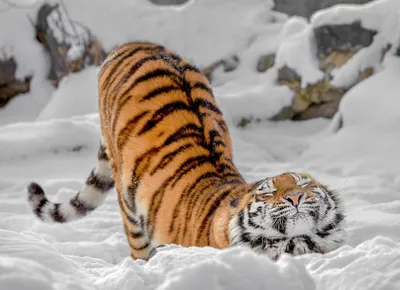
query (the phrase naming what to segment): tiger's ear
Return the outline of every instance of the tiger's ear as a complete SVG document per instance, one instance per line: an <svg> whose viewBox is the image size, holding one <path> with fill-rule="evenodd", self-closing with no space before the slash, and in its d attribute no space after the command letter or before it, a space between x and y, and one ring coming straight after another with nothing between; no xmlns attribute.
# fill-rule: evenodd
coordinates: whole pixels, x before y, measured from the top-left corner
<svg viewBox="0 0 400 290"><path fill-rule="evenodd" d="M268 196L272 196L276 191L273 180L272 178L267 178L256 187L256 194Z"/></svg>

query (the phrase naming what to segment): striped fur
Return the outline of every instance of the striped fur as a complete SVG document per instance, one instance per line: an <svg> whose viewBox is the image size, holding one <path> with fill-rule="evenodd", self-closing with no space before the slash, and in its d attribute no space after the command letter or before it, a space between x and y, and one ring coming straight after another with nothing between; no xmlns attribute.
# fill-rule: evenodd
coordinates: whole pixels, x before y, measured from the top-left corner
<svg viewBox="0 0 400 290"><path fill-rule="evenodd" d="M81 191L68 204L56 204L49 201L38 184L33 183L28 187L30 204L35 214L43 220L53 222L65 222L82 217L93 210L103 202L107 192L113 188L115 182L121 214L133 258L148 259L158 246L165 244L179 244L185 246L208 246L224 248L234 245L244 245L259 249L259 245L254 245L251 229L245 216L249 214L248 208L258 203L259 190L256 185L262 184L264 191L266 187L264 180L258 183L246 183L233 163L232 146L227 126L215 100L208 81L198 69L170 51L159 45L145 42L123 44L109 55L102 66L99 76L99 108L103 138L98 155L98 162ZM303 253L291 245L311 244L306 235L317 229L318 220L314 219L314 226L294 239L287 231L280 231L278 237L287 239L288 252ZM285 176L286 192L298 187L297 182L293 177L290 181ZM264 202L261 206L273 210L272 205ZM266 235L272 231L266 231L263 239L276 237ZM317 252L322 252L322 246L312 248ZM296 225L294 221L290 226L296 230ZM258 225L257 236L261 232ZM251 233L246 235L248 227ZM246 199L248 204L243 206Z"/></svg>

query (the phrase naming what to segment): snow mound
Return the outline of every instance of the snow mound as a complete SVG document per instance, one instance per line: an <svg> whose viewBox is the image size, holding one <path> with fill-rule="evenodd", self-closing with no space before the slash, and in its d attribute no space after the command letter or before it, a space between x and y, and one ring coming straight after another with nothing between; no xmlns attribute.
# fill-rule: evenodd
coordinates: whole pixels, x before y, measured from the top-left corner
<svg viewBox="0 0 400 290"><path fill-rule="evenodd" d="M34 156L39 153L52 152L56 153L62 151L77 151L87 148L97 147L100 141L100 134L98 122L98 114L72 119L64 119L54 120L50 122L26 123L18 123L0 127L0 155L0 162L30 156Z"/></svg>
<svg viewBox="0 0 400 290"><path fill-rule="evenodd" d="M99 68L97 67L90 67L78 73L73 73L62 79L57 89L53 94L50 100L41 112L37 119L38 121L42 121L57 118L67 118L87 114L98 113L98 101L97 84Z"/></svg>
<svg viewBox="0 0 400 290"><path fill-rule="evenodd" d="M251 285L251 289L284 289L286 290L305 289L309 290L316 289L315 283L306 269L304 263L285 256L276 263L267 258L258 256L253 252L247 249L233 248L218 252L212 257L196 263L181 267L167 275L166 281L157 289L162 290L182 290L191 289L195 290L210 289L229 289L236 290L245 289Z"/></svg>
<svg viewBox="0 0 400 290"><path fill-rule="evenodd" d="M334 253L330 253L318 259L312 260L308 266L308 270L316 277L320 289L361 289L382 290L397 289L400 285L400 243L397 243L390 239L378 236L354 248L347 246L342 248Z"/></svg>
<svg viewBox="0 0 400 290"><path fill-rule="evenodd" d="M392 106L396 108L400 108L400 99L398 93L400 90L399 76L400 77L400 57L387 56L384 61L384 69L351 89L345 95L339 110L343 119L343 124L345 127L358 126L365 128L373 127L381 132L383 131L390 132L395 129L400 131L400 115L398 111L392 109ZM362 110L359 108L362 104Z"/></svg>
<svg viewBox="0 0 400 290"><path fill-rule="evenodd" d="M395 53L400 43L400 39L396 32L400 30L400 2L396 0L378 0L362 5L349 5L341 4L316 12L310 19L311 26L315 28L326 25L337 25L352 24L360 21L363 28L369 29L377 32L369 46L363 48L347 62L343 66L332 71L333 78L332 83L336 87L348 88L355 83L361 72L368 68L373 68L375 72L381 70L382 53L390 44L391 46L387 54L391 55Z"/></svg>
<svg viewBox="0 0 400 290"><path fill-rule="evenodd" d="M303 153L301 160L310 166L344 174L369 174L373 172L387 178L394 178L400 174L399 164L400 156L395 154L400 146L400 117L398 111L400 107L400 100L397 95L400 89L398 80L400 76L400 59L389 55L385 57L383 70L360 83L345 94L339 108L339 113L343 122L343 128L335 134L322 138L312 140L311 148ZM353 161L358 159L358 163Z"/></svg>
<svg viewBox="0 0 400 290"><path fill-rule="evenodd" d="M365 4L360 5L348 4L339 4L316 12L311 16L310 21L314 27L317 27L325 25L331 25L350 24L357 20L359 20L364 28L375 30L379 30L384 22L385 19L394 12L399 10L400 4L398 0L376 0Z"/></svg>
<svg viewBox="0 0 400 290"><path fill-rule="evenodd" d="M19 258L4 256L0 256L0 289L19 290L31 289L34 290L53 290L54 288L52 285L52 276L50 271L38 263L31 260Z"/></svg>
<svg viewBox="0 0 400 290"><path fill-rule="evenodd" d="M295 70L298 75L301 76L301 86L305 87L309 84L315 83L324 77L324 73L319 70L316 54L315 41L313 30L310 26L306 27L302 21L293 21L295 22L288 21L289 28L283 28L283 32L288 36L282 42L276 55L276 61L275 66L280 69L286 65L290 68ZM303 29L299 28L299 32L294 32L288 33L289 30L293 30L291 27L298 24L298 27L303 27Z"/></svg>
<svg viewBox="0 0 400 290"><path fill-rule="evenodd" d="M70 18L81 26L89 28L92 33L102 44L106 51L110 51L117 46L128 41L143 40L152 41L166 46L200 67L206 66L216 60L241 50L246 47L264 31L269 29L269 24L273 21L284 18L281 14L271 11L274 2L270 0L248 0L245 5L239 0L224 1L204 0L193 0L179 6L157 6L146 0L117 0L111 6L108 0L98 0L94 9L92 0L85 0L77 1L70 0L62 2ZM12 48L15 59L18 65L17 72L17 77L22 78L28 75L33 75L30 93L13 98L7 106L0 114L0 125L21 121L32 121L37 118L41 110L49 100L54 89L47 79L49 68L48 56L41 45L34 37L35 31L28 18L34 19L42 1L33 1L23 2L30 5L24 5L18 8L12 7L1 12L0 27L7 27L13 22L13 29L0 29L1 46L6 45ZM75 43L68 54L72 59L79 55L81 47ZM40 120L58 117L56 112L51 113L50 108L40 116ZM49 5L60 1L50 0ZM88 82L92 77L87 71ZM72 82L77 81L76 77L72 76ZM54 93L58 99L60 93ZM86 87L86 83L80 83ZM22 113L21 107L25 109ZM56 101L54 106L58 106Z"/></svg>

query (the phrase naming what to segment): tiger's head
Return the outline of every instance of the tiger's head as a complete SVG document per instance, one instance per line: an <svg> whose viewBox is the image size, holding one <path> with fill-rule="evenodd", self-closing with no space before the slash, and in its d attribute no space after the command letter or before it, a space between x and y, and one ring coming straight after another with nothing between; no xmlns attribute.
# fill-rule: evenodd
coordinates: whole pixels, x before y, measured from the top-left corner
<svg viewBox="0 0 400 290"><path fill-rule="evenodd" d="M336 249L344 243L344 209L338 194L330 190L308 174L300 174L288 172L278 176L267 178L253 184L248 193L242 197L231 201L230 238L231 245L238 245L249 246L258 252L265 253L275 260L283 253L298 255L306 253L324 253Z"/></svg>

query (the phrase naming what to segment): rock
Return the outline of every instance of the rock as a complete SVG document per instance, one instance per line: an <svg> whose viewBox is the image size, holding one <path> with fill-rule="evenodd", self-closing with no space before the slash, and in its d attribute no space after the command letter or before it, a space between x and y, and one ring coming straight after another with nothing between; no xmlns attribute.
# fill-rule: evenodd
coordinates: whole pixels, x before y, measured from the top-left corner
<svg viewBox="0 0 400 290"><path fill-rule="evenodd" d="M43 4L40 8L38 12L35 26L36 30L36 38L45 48L49 55L51 63L50 71L48 77L55 87L57 87L62 78L70 73L80 71L87 66L94 65L100 65L105 58L107 54L103 49L100 44L92 34L88 28L71 20L65 10L63 5L56 4L52 5L48 4ZM55 19L58 21L54 24Z"/></svg>
<svg viewBox="0 0 400 290"><path fill-rule="evenodd" d="M20 94L26 93L30 91L30 86L31 76L27 77L23 80L14 80L9 83L0 86L0 108L4 107L11 99Z"/></svg>
<svg viewBox="0 0 400 290"><path fill-rule="evenodd" d="M289 120L293 118L296 114L294 111L292 106L286 106L277 114L270 119L272 121L276 121Z"/></svg>
<svg viewBox="0 0 400 290"><path fill-rule="evenodd" d="M285 65L283 67L278 70L278 80L279 82L283 81L288 82L300 82L301 78L296 71L292 69Z"/></svg>
<svg viewBox="0 0 400 290"><path fill-rule="evenodd" d="M334 68L338 68L344 65L356 52L355 50L351 50L349 51L334 51L330 53L327 57L321 59L320 62L319 68L326 73L331 73L331 72Z"/></svg>
<svg viewBox="0 0 400 290"><path fill-rule="evenodd" d="M277 11L282 12L291 16L295 15L304 17L309 18L313 13L317 11L334 5L343 3L360 4L368 3L373 0L274 0L275 5L274 6L274 10Z"/></svg>
<svg viewBox="0 0 400 290"><path fill-rule="evenodd" d="M225 72L229 72L233 71L238 67L240 63L240 59L236 54L225 59L221 59L202 69L203 74L207 77L210 82L212 82L212 76L215 70L221 67L222 67L224 73Z"/></svg>
<svg viewBox="0 0 400 290"><path fill-rule="evenodd" d="M339 106L342 96L341 96L331 101L318 104L313 104L303 111L299 113L294 115L292 118L294 120L298 120L298 121L311 119L314 118L332 118L338 110Z"/></svg>
<svg viewBox="0 0 400 290"><path fill-rule="evenodd" d="M336 25L326 25L315 28L314 31L320 70L324 73L325 77L321 80L304 88L301 87L301 78L296 71L287 66L282 67L278 72L278 83L289 87L294 93L291 110L292 112L286 108L272 119L281 119L286 117L295 120L304 120L319 117L331 118L337 111L340 101L347 89L333 86L331 83L332 77L331 73L333 70L341 67L349 61L361 48L368 46L372 43L374 35L378 32L362 28L360 20L350 24ZM373 68L368 68L361 72L357 80L353 85L364 80L374 73ZM382 57L391 48L388 47L382 50Z"/></svg>
<svg viewBox="0 0 400 290"><path fill-rule="evenodd" d="M312 105L317 104L334 101L341 98L345 92L345 90L340 88L335 87L330 84L329 80L322 80L314 84L308 86L304 88L301 87L301 80L292 81L288 81L284 79L279 80L280 85L285 85L289 87L295 94L293 98L292 107L294 114L302 112Z"/></svg>
<svg viewBox="0 0 400 290"><path fill-rule="evenodd" d="M258 72L264 72L266 71L274 65L275 61L275 54L267 54L259 57L256 68Z"/></svg>
<svg viewBox="0 0 400 290"><path fill-rule="evenodd" d="M0 108L4 107L11 99L20 94L29 92L30 88L30 83L32 76L27 76L24 80L20 80L16 78L15 74L17 69L17 63L14 58L10 55L1 55L0 60Z"/></svg>
<svg viewBox="0 0 400 290"><path fill-rule="evenodd" d="M320 59L326 57L335 51L358 51L360 48L369 46L372 43L374 35L377 33L376 31L363 28L360 21L356 21L350 24L336 25L326 25L314 28L314 32L316 41L317 49L317 54Z"/></svg>
<svg viewBox="0 0 400 290"><path fill-rule="evenodd" d="M15 74L17 66L17 65L13 57L12 57L5 60L0 60L0 86L3 86L14 81L15 79Z"/></svg>
<svg viewBox="0 0 400 290"><path fill-rule="evenodd" d="M363 71L360 73L357 83L362 81L374 74L374 69L370 67L367 68Z"/></svg>

